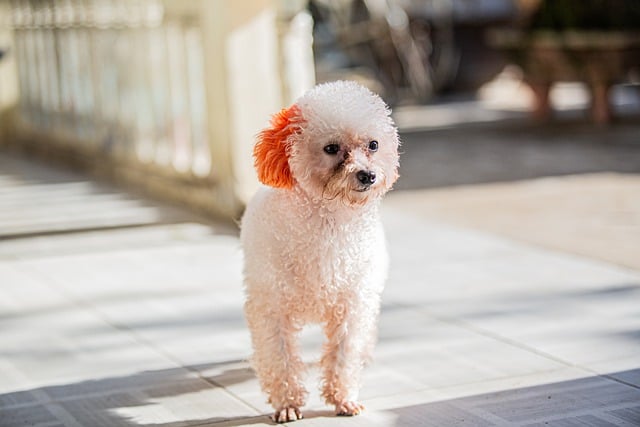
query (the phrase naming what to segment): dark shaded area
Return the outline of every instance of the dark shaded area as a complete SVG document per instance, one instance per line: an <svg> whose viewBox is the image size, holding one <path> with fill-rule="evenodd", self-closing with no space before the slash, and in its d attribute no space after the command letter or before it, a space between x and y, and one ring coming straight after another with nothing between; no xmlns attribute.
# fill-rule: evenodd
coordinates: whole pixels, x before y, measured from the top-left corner
<svg viewBox="0 0 640 427"><path fill-rule="evenodd" d="M474 426L515 425L532 427L537 426L605 426L640 425L640 390L614 380L609 377L591 377L537 386L507 390L401 408L391 410L399 416L395 426ZM634 370L613 374L617 376L630 375L638 371ZM586 414L585 410L593 413Z"/></svg>
<svg viewBox="0 0 640 427"><path fill-rule="evenodd" d="M402 147L400 179L394 188L404 190L520 180L551 176L605 172L640 173L640 123L631 120L621 121L607 128L600 128L584 121L565 121L541 125L531 121L518 119L482 124L463 125L451 128L401 133Z"/></svg>

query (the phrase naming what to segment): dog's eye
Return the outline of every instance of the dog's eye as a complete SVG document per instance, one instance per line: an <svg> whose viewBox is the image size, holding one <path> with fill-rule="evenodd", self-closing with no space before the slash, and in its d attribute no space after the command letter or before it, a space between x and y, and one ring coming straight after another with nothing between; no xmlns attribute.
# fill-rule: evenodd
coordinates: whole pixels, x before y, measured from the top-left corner
<svg viewBox="0 0 640 427"><path fill-rule="evenodd" d="M378 150L378 142L375 140L373 140L369 142L369 150L374 152Z"/></svg>
<svg viewBox="0 0 640 427"><path fill-rule="evenodd" d="M330 155L334 155L338 153L340 149L340 146L337 144L332 143L325 146L323 150L328 154Z"/></svg>

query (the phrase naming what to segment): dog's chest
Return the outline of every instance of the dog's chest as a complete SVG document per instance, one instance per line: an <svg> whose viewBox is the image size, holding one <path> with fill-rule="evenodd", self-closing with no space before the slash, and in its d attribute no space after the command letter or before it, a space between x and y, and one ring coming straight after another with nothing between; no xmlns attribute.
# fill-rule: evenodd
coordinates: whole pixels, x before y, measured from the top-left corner
<svg viewBox="0 0 640 427"><path fill-rule="evenodd" d="M308 216L304 227L293 227L287 240L287 255L299 283L306 287L320 288L337 292L355 286L361 286L363 281L374 270L377 263L381 263L386 255L378 252L384 252L384 242L378 217L361 218L357 217L345 218L323 215L319 211Z"/></svg>

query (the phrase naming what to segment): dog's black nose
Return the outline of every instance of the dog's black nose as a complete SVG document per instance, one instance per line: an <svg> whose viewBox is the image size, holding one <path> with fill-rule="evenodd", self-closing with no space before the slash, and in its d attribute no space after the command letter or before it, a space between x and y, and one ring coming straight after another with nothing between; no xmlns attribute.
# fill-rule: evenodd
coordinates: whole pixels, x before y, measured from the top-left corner
<svg viewBox="0 0 640 427"><path fill-rule="evenodd" d="M371 171L360 170L356 175L358 180L361 184L369 186L376 182L376 176L375 172Z"/></svg>

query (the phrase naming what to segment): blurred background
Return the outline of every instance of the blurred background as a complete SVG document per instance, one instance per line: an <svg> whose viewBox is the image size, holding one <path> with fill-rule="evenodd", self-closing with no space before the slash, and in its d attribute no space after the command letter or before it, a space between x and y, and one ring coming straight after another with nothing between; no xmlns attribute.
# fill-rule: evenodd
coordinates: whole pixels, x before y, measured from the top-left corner
<svg viewBox="0 0 640 427"><path fill-rule="evenodd" d="M336 79L355 79L377 92L390 104L402 139L399 181L381 205L392 262L381 311L379 342L362 394L369 412L356 421L333 417L319 398L313 376L307 425L528 425L640 425L640 0L0 0L0 426L144 426L266 425L270 409L247 362L252 347L241 309L244 300L238 222L246 203L258 186L251 156L256 134L269 123L269 118L315 84ZM314 361L322 342L319 327L303 338L302 345Z"/></svg>
<svg viewBox="0 0 640 427"><path fill-rule="evenodd" d="M250 157L255 134L268 123L269 115L292 102L315 83L337 79L356 79L377 92L392 106L403 141L402 177L396 189L406 190L526 179L536 177L607 171L640 172L638 135L640 130L640 3L636 0L255 0L241 2L149 0L1 0L0 5L0 134L3 148L53 160L217 217L237 218L257 185Z"/></svg>

